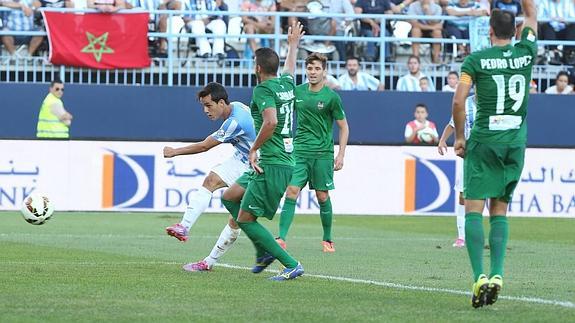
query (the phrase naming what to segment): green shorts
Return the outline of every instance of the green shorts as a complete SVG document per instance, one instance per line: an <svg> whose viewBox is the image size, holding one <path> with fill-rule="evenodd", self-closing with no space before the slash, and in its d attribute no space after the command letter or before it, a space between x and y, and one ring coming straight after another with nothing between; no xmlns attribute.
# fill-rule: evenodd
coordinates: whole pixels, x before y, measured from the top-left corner
<svg viewBox="0 0 575 323"><path fill-rule="evenodd" d="M506 202L510 201L515 188L520 178L524 163L525 149L525 145L500 145L480 143L475 141L468 141L464 161L464 196L466 199L479 200L490 198L496 198Z"/></svg>
<svg viewBox="0 0 575 323"><path fill-rule="evenodd" d="M244 173L236 182L241 186L246 188L240 207L241 209L258 217L265 217L271 220L274 216L278 209L279 203L285 192L293 173L293 167L281 165L260 165L264 171L262 174L258 174L254 171Z"/></svg>
<svg viewBox="0 0 575 323"><path fill-rule="evenodd" d="M318 159L302 157L296 157L296 164L294 170L293 175L289 184L291 186L295 186L302 188L309 182L309 188L314 190L325 191L332 190L335 188L333 179L334 169L334 159Z"/></svg>

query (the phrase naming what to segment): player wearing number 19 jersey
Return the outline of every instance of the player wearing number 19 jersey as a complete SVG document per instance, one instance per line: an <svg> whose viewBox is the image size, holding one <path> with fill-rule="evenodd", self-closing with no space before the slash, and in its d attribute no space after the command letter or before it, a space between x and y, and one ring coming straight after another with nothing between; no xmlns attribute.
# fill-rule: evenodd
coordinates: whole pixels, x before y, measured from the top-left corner
<svg viewBox="0 0 575 323"><path fill-rule="evenodd" d="M465 232L467 248L474 275L472 302L473 308L493 304L497 299L502 286L503 266L508 235L508 225L506 215L508 204L520 177L524 162L527 128L526 119L530 80L537 50L536 44L537 14L534 0L522 0L525 17L520 39L515 45L510 44L515 31L515 16L508 11L493 10L490 19L490 36L492 47L473 53L466 59L461 68L461 79L454 97L453 112L456 129L455 149L457 154L464 158L464 192L466 212ZM477 105L476 119L469 140L465 143L464 132L465 117L464 102L473 83L476 87ZM483 270L483 254L484 236L482 220L482 212L485 205L485 199L489 199L490 227L489 237L491 270L489 280Z"/></svg>

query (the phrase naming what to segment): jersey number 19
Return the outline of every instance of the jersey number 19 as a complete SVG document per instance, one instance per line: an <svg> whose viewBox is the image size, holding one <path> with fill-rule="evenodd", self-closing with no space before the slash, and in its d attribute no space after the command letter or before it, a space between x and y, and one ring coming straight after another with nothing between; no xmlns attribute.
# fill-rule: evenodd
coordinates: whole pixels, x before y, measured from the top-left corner
<svg viewBox="0 0 575 323"><path fill-rule="evenodd" d="M509 78L507 89L508 94L511 99L516 102L512 105L512 109L515 113L522 105L523 101L525 97L525 89L526 81L524 76L519 74L515 74ZM503 75L492 75L492 77L495 82L497 86L497 97L496 114L502 114L504 113L506 93L506 87L505 80Z"/></svg>

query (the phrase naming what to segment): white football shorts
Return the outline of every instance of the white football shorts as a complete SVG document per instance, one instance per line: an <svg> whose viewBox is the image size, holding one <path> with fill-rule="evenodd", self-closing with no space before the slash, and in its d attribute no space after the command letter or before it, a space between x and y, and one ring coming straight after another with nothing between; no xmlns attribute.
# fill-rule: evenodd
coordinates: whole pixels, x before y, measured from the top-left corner
<svg viewBox="0 0 575 323"><path fill-rule="evenodd" d="M232 186L239 177L245 172L249 170L249 164L242 162L239 156L233 155L228 159L212 168L212 172L216 173L228 186L228 187Z"/></svg>

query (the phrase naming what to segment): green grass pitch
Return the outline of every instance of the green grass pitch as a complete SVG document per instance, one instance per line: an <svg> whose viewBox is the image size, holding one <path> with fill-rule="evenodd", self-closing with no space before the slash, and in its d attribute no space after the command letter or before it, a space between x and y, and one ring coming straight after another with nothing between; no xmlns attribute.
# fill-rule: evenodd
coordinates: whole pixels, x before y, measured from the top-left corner
<svg viewBox="0 0 575 323"><path fill-rule="evenodd" d="M180 220L180 214L138 213L58 213L44 226L34 226L26 223L17 212L0 212L0 322L188 322L437 322L575 322L575 219L510 218L510 237L502 298L493 306L475 309L470 306L471 273L466 251L452 247L456 229L454 217L360 216L336 216L334 222L335 255L321 252L321 228L319 216L296 216L288 241L288 249L305 266L306 274L294 281L274 282L268 280L273 271L254 275L247 269L253 264L254 254L252 244L243 233L234 247L222 258L222 264L209 273L187 273L180 268L185 263L202 259L211 249L227 219L224 215L204 214L196 224L187 243L182 243L164 234L164 227ZM277 218L273 222L262 220L276 234ZM277 270L275 262L270 269Z"/></svg>

